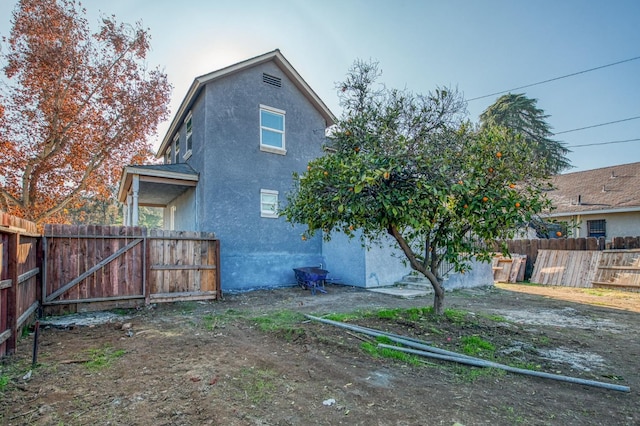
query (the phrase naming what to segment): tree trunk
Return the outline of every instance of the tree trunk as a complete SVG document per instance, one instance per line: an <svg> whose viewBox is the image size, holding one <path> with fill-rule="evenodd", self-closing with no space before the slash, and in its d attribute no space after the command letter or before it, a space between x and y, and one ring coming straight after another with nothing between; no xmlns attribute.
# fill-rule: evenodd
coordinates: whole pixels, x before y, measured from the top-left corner
<svg viewBox="0 0 640 426"><path fill-rule="evenodd" d="M445 292L441 282L436 285L432 283L434 290L434 313L437 315L442 315L444 312L444 304Z"/></svg>

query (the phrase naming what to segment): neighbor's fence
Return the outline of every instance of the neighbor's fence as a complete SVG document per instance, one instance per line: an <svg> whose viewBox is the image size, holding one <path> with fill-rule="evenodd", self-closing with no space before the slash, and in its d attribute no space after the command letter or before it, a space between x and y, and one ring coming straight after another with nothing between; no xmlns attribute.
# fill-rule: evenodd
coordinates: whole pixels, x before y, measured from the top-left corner
<svg viewBox="0 0 640 426"><path fill-rule="evenodd" d="M34 223L0 212L0 357L15 351L19 331L28 319L35 313L39 306L39 288L41 261L38 248L40 236Z"/></svg>
<svg viewBox="0 0 640 426"><path fill-rule="evenodd" d="M631 249L640 248L640 237L614 237L611 243L606 243L604 237L598 238L565 238L543 239L528 239L512 240L506 241L509 253L527 255L525 275L525 279L529 279L532 275L534 265L537 259L539 250L566 250L593 251Z"/></svg>
<svg viewBox="0 0 640 426"><path fill-rule="evenodd" d="M640 237L614 237L610 243L605 243L605 238L597 238L540 239L507 241L508 249L511 254L517 254L526 255L527 261L525 278L543 284L581 287L604 286L636 290L640 289Z"/></svg>

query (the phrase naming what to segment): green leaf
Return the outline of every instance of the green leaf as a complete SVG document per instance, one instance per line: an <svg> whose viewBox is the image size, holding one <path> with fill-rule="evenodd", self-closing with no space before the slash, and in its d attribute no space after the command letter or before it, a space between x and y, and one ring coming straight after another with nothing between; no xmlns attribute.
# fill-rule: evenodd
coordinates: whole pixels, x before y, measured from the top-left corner
<svg viewBox="0 0 640 426"><path fill-rule="evenodd" d="M356 184L358 185L355 185L354 189L354 193L357 194L361 192L363 188L364 187L360 184Z"/></svg>

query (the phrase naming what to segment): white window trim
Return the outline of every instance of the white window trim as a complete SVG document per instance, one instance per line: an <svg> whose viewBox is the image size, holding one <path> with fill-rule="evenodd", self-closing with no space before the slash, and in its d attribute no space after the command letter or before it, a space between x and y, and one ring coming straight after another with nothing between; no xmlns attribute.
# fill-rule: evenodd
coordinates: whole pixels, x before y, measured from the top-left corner
<svg viewBox="0 0 640 426"><path fill-rule="evenodd" d="M179 133L174 136L173 143L175 162L175 163L179 163L180 157L179 159L180 153L180 137Z"/></svg>
<svg viewBox="0 0 640 426"><path fill-rule="evenodd" d="M278 209L279 195L278 191L262 189L260 191L260 207L261 217L268 218L278 218L279 216ZM275 211L267 210L263 210L262 206L263 204L263 195L275 195L276 199L275 206Z"/></svg>
<svg viewBox="0 0 640 426"><path fill-rule="evenodd" d="M286 112L283 110L261 104L260 105L259 111L260 133L260 150L266 152L283 155L286 155ZM283 119L283 130L281 131L268 127L262 127L261 113L263 110L269 112L282 115ZM262 130L264 129L282 134L282 148L262 144Z"/></svg>
<svg viewBox="0 0 640 426"><path fill-rule="evenodd" d="M187 116L184 121L185 127L185 135L186 133L185 142L185 147L186 151L183 156L185 160L192 156L193 135L193 121L192 123L191 130L190 134L187 127L187 123L190 119L192 122L192 113L190 110ZM188 142L191 135L191 146L190 148Z"/></svg>

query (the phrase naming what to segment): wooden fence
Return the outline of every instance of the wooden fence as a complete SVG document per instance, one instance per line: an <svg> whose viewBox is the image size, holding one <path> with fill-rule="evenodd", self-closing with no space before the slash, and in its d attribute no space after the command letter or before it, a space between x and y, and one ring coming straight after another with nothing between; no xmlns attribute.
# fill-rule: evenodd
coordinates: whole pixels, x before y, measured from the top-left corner
<svg viewBox="0 0 640 426"><path fill-rule="evenodd" d="M46 314L64 313L171 301L217 299L221 297L220 274L220 244L212 233L148 230L142 227L47 225L41 235L34 223L0 212L0 357L15 351L19 331L40 306Z"/></svg>
<svg viewBox="0 0 640 426"><path fill-rule="evenodd" d="M621 250L613 249L603 251L592 281L593 287L614 288L636 291L640 291L640 249L631 249Z"/></svg>
<svg viewBox="0 0 640 426"><path fill-rule="evenodd" d="M507 244L509 252L513 254L527 255L526 262L525 279L531 278L534 265L537 259L539 250L566 250L589 251L599 251L611 249L621 250L622 249L633 249L640 248L640 237L614 237L611 243L606 243L604 237L598 238L570 238L538 239L508 240Z"/></svg>
<svg viewBox="0 0 640 426"><path fill-rule="evenodd" d="M212 233L150 230L141 227L45 225L43 241L45 268L43 283L43 304L47 313L57 313L104 309L108 307L123 306L130 307L147 303L187 300L217 299L221 296L219 262L220 254L219 242Z"/></svg>
<svg viewBox="0 0 640 426"><path fill-rule="evenodd" d="M41 259L38 248L40 236L34 223L0 212L0 357L14 352L19 334L22 327L38 308Z"/></svg>
<svg viewBox="0 0 640 426"><path fill-rule="evenodd" d="M581 238L514 240L507 242L509 253L514 254L526 255L527 259L525 278L541 284L580 287L590 287L594 286L623 288L632 290L640 289L640 268L639 259L640 237L614 237L610 243L605 243L605 238Z"/></svg>

